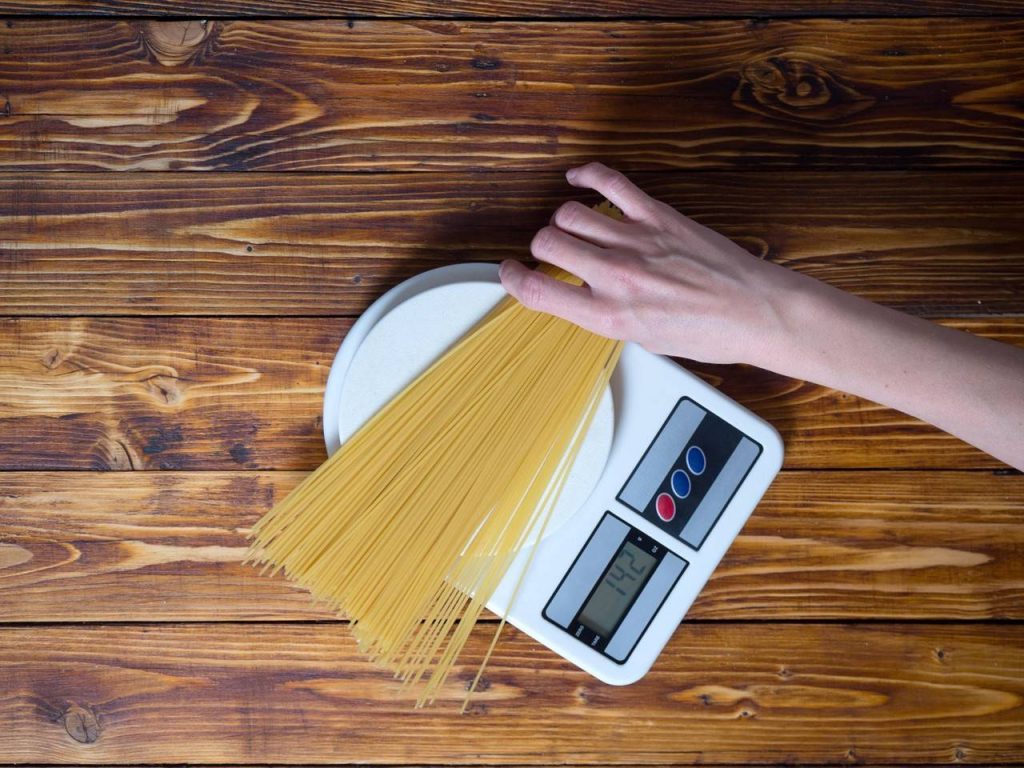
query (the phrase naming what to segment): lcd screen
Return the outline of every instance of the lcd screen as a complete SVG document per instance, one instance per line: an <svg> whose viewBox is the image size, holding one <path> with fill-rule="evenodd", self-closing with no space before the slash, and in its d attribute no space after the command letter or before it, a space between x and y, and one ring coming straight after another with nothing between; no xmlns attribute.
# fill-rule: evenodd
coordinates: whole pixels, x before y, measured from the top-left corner
<svg viewBox="0 0 1024 768"><path fill-rule="evenodd" d="M658 562L657 558L639 548L628 540L621 548L602 577L600 584L590 597L580 614L579 621L598 634L607 637L611 634L633 602L650 573Z"/></svg>

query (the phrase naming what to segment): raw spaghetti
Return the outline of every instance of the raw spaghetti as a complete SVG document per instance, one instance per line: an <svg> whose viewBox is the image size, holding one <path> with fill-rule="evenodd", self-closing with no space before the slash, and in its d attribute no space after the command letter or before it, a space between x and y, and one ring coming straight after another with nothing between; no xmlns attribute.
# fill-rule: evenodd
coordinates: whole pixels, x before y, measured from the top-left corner
<svg viewBox="0 0 1024 768"><path fill-rule="evenodd" d="M540 538L620 355L622 345L560 319L527 309L507 296L463 338L361 427L342 447L254 526L248 560L272 572L280 571L346 618L361 650L417 691L417 706L433 701L449 674L476 621L521 548ZM568 273L545 265L541 268L561 280L580 283ZM501 620L480 669L485 665L505 620ZM472 694L480 672L468 687Z"/></svg>

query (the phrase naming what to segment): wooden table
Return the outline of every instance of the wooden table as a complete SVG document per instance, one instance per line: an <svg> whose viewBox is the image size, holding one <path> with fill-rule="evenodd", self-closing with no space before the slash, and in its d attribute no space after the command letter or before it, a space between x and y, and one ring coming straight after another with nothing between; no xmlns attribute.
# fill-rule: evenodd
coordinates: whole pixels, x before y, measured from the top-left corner
<svg viewBox="0 0 1024 768"><path fill-rule="evenodd" d="M1024 344L1024 6L1009 0L569 0L350 1L342 10L323 0L110 0L98 3L12 1L0 26L0 763L147 764L873 764L1024 763L1024 476L910 418L853 397L744 367L691 364L692 369L776 425L788 444L786 467L650 675L627 689L601 685L513 630L500 643L469 716L452 714L473 666L461 667L437 708L419 712L393 697L394 682L359 658L341 622L310 606L304 593L240 565L246 529L324 458L319 410L328 364L354 317L388 286L429 266L525 255L530 236L572 192L560 177L566 166L596 157L631 173L643 187L759 254L883 303L1011 343ZM491 628L481 627L469 648L478 655Z"/></svg>

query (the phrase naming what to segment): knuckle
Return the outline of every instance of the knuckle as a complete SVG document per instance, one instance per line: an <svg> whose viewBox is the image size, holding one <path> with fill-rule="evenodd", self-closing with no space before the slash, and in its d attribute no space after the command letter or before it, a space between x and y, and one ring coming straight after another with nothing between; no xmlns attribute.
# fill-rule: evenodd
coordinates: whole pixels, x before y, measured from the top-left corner
<svg viewBox="0 0 1024 768"><path fill-rule="evenodd" d="M658 217L665 220L682 219L687 219L681 213L671 206L664 202L659 200L652 200L651 205L652 212Z"/></svg>
<svg viewBox="0 0 1024 768"><path fill-rule="evenodd" d="M602 163L595 161L587 163L579 168L578 174L578 178L588 186L594 187L600 185L605 178L610 169Z"/></svg>
<svg viewBox="0 0 1024 768"><path fill-rule="evenodd" d="M620 193L629 189L631 184L625 175L618 171L608 168L604 168L604 174L609 190L613 192Z"/></svg>
<svg viewBox="0 0 1024 768"><path fill-rule="evenodd" d="M530 272L524 275L520 283L519 288L520 295L519 298L520 302L529 308L533 309L537 309L541 307L545 297L544 282L541 275L535 272Z"/></svg>
<svg viewBox="0 0 1024 768"><path fill-rule="evenodd" d="M555 212L554 221L557 225L564 228L571 227L579 221L581 213L580 209L583 205L574 201L570 201L561 205Z"/></svg>
<svg viewBox="0 0 1024 768"><path fill-rule="evenodd" d="M612 269L612 276L619 293L628 301L632 299L641 292L645 281L645 275L643 269L632 260L618 262Z"/></svg>
<svg viewBox="0 0 1024 768"><path fill-rule="evenodd" d="M646 211L648 207L644 203L645 195L624 175L617 171L613 171L608 184L609 193L618 199L627 201L634 211L639 208Z"/></svg>
<svg viewBox="0 0 1024 768"><path fill-rule="evenodd" d="M531 252L534 256L542 256L550 253L555 245L555 235L553 227L547 226L537 232L532 240L530 248Z"/></svg>
<svg viewBox="0 0 1024 768"><path fill-rule="evenodd" d="M622 312L617 308L605 308L598 314L598 333L609 338L620 339L624 337L625 327L625 319Z"/></svg>
<svg viewBox="0 0 1024 768"><path fill-rule="evenodd" d="M648 214L649 222L654 229L661 233L669 233L688 232L695 223L670 205L654 198L649 198L644 201Z"/></svg>

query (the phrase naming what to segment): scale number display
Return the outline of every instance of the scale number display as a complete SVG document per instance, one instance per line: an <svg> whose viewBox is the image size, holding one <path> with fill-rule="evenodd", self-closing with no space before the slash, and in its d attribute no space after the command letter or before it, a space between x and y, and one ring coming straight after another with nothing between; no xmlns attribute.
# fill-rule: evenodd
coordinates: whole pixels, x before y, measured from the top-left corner
<svg viewBox="0 0 1024 768"><path fill-rule="evenodd" d="M566 631L582 643L620 664L624 663L687 566L686 562L654 539L607 511L557 588L543 611L544 618Z"/></svg>
<svg viewBox="0 0 1024 768"><path fill-rule="evenodd" d="M578 620L599 635L610 636L627 609L631 604L659 560L628 540L623 545L609 567L602 580L584 606Z"/></svg>

